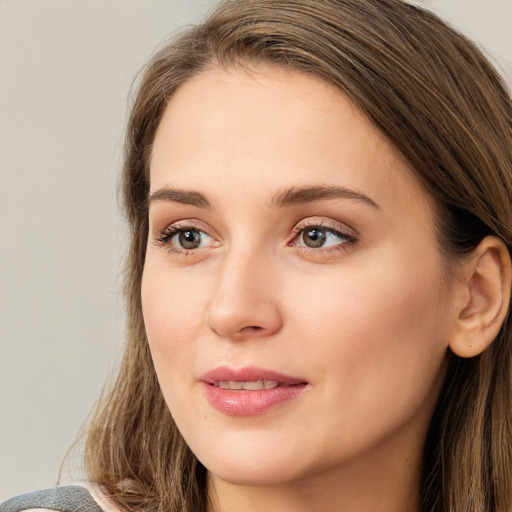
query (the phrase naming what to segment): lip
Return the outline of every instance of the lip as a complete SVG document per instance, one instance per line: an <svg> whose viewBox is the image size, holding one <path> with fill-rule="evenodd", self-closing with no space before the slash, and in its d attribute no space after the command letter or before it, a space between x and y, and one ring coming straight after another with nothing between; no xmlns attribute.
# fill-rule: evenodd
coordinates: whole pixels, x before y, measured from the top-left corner
<svg viewBox="0 0 512 512"><path fill-rule="evenodd" d="M223 366L214 369L204 374L200 379L203 382L210 384L220 381L256 381L261 380L276 381L283 384L290 385L296 385L306 383L306 380L302 378L288 376L271 370L251 366L238 369L233 369Z"/></svg>
<svg viewBox="0 0 512 512"><path fill-rule="evenodd" d="M264 413L282 403L297 397L307 386L305 379L289 376L273 371L256 367L247 367L239 369L233 369L226 367L218 367L204 374L200 379L201 384L210 405L222 413L233 416L251 416ZM228 381L248 382L267 381L277 382L279 386L269 389L253 390L255 391L223 389L213 384Z"/></svg>

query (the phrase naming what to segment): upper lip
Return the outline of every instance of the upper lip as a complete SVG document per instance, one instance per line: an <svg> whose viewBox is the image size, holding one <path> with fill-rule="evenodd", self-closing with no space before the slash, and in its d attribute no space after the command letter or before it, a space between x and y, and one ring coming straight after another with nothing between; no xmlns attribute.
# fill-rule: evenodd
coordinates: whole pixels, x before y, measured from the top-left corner
<svg viewBox="0 0 512 512"><path fill-rule="evenodd" d="M238 369L233 369L225 366L221 366L213 369L205 373L200 380L208 384L212 384L216 382L238 381L243 382L268 381L276 381L282 384L292 385L305 384L305 379L286 375L270 370L251 366Z"/></svg>

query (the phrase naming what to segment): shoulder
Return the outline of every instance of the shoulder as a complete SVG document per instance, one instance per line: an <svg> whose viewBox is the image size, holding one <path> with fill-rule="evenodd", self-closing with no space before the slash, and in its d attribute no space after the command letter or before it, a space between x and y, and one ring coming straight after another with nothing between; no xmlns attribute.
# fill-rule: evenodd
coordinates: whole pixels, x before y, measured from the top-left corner
<svg viewBox="0 0 512 512"><path fill-rule="evenodd" d="M59 512L119 512L110 506L97 488L89 485L69 485L30 493L15 497L1 504L0 505L0 512L33 512L37 511L46 512L52 511Z"/></svg>

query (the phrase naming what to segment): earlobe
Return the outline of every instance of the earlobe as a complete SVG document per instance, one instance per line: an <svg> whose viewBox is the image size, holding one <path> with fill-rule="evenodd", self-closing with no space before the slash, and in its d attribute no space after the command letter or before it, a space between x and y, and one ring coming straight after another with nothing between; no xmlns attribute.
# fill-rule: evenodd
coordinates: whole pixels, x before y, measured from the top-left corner
<svg viewBox="0 0 512 512"><path fill-rule="evenodd" d="M465 263L464 276L461 284L464 288L464 302L459 309L456 321L456 326L451 335L449 345L451 350L457 355L465 358L477 356L489 346L498 334L507 312L510 300L511 286L511 258L505 243L500 239L494 236L488 236L478 245L469 261Z"/></svg>

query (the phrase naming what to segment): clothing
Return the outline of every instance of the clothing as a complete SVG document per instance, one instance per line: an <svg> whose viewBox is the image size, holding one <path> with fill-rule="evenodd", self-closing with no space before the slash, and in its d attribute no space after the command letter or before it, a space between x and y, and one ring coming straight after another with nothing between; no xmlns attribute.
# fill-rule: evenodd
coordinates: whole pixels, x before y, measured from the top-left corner
<svg viewBox="0 0 512 512"><path fill-rule="evenodd" d="M88 490L81 486L65 486L34 492L15 497L7 501L0 505L0 512L19 512L35 508L48 509L53 511L66 512L103 512Z"/></svg>

